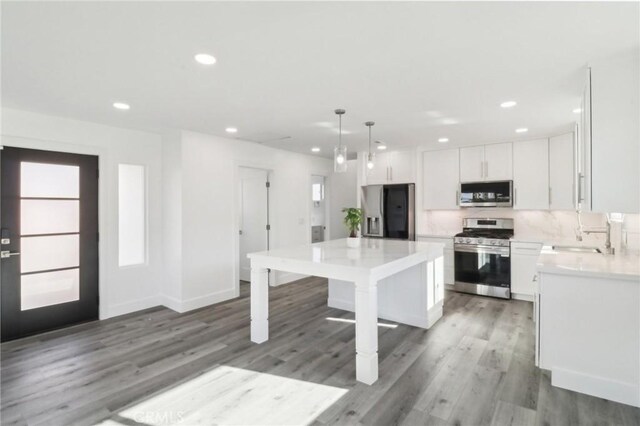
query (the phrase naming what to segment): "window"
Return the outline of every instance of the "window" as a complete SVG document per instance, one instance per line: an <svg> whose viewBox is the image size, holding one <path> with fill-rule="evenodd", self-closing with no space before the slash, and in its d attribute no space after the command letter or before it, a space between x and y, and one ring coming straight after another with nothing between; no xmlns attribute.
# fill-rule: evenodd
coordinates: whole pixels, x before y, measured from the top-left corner
<svg viewBox="0 0 640 426"><path fill-rule="evenodd" d="M317 202L322 201L324 198L324 185L320 183L316 183L312 184L312 201Z"/></svg>
<svg viewBox="0 0 640 426"><path fill-rule="evenodd" d="M118 202L119 224L119 266L128 266L142 264L146 262L146 196L145 167L140 165L120 164L118 172Z"/></svg>

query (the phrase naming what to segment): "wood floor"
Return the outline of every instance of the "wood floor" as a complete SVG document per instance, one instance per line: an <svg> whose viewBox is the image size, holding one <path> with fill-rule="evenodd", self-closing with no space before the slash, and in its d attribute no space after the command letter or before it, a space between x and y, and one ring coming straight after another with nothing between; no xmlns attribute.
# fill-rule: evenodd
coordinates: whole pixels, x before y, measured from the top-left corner
<svg viewBox="0 0 640 426"><path fill-rule="evenodd" d="M141 425L173 424L362 424L549 425L640 425L640 409L552 387L548 373L534 368L534 337L530 303L447 293L444 317L429 331L382 321L379 330L380 379L371 387L356 382L353 314L326 307L327 287L325 279L312 278L270 290L270 340L260 346L249 342L249 310L248 287L243 285L241 298L181 315L162 307L3 344L1 366L1 424L85 424Z"/></svg>

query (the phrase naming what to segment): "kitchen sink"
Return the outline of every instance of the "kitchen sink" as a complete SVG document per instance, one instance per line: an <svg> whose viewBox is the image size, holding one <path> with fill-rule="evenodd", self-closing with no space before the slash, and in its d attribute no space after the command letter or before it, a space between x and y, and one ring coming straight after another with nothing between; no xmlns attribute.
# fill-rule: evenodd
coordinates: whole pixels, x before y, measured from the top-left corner
<svg viewBox="0 0 640 426"><path fill-rule="evenodd" d="M562 252L586 253L603 253L600 249L596 247L576 246L571 246L555 245L551 247L553 251Z"/></svg>

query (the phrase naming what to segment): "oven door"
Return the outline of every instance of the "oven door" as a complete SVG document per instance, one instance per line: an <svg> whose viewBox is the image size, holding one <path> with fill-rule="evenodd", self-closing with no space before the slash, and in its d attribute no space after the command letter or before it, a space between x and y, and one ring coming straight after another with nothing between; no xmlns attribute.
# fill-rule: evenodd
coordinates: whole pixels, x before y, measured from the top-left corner
<svg viewBox="0 0 640 426"><path fill-rule="evenodd" d="M497 297L510 298L510 281L511 275L510 266L510 247L502 247L461 244L455 244L454 248L455 264L455 282L454 286L457 290L479 294L488 295Z"/></svg>

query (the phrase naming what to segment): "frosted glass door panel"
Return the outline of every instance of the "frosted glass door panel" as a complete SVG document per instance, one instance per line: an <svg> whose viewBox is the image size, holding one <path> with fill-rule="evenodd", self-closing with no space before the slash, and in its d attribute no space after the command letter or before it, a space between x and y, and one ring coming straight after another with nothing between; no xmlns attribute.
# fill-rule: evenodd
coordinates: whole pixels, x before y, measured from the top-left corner
<svg viewBox="0 0 640 426"><path fill-rule="evenodd" d="M21 235L68 233L79 232L79 200L22 200L21 202Z"/></svg>
<svg viewBox="0 0 640 426"><path fill-rule="evenodd" d="M144 166L139 165L119 164L118 196L119 222L119 266L130 266L144 263L146 258L146 211L145 170Z"/></svg>
<svg viewBox="0 0 640 426"><path fill-rule="evenodd" d="M21 311L79 300L79 269L72 269L61 271L49 272L38 274L23 275L21 278Z"/></svg>
<svg viewBox="0 0 640 426"><path fill-rule="evenodd" d="M21 272L23 273L66 268L79 266L79 235L61 235L57 236L29 237L21 237Z"/></svg>
<svg viewBox="0 0 640 426"><path fill-rule="evenodd" d="M23 162L21 164L21 188L20 186L21 197L60 198L79 198L79 167L63 165Z"/></svg>

